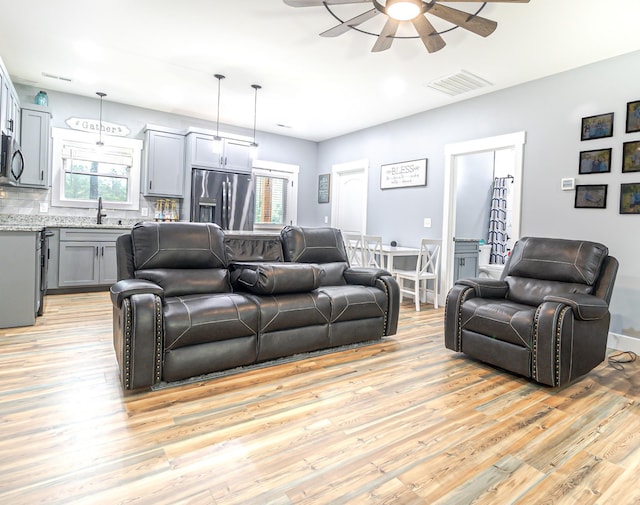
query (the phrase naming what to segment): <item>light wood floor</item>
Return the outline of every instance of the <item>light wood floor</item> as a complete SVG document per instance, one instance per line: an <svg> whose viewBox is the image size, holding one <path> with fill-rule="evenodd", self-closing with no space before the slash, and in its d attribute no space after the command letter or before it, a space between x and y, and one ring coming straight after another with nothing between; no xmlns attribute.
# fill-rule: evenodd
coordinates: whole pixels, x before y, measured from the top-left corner
<svg viewBox="0 0 640 505"><path fill-rule="evenodd" d="M0 504L72 503L93 504L420 504L640 504L640 363L629 364L622 372L603 364L580 381L562 390L552 390L468 359L443 348L443 311L426 306L417 314L409 301L403 304L399 334L374 345L195 384L153 392L122 394L111 341L111 309L107 293L47 296L45 313L32 328L0 330Z"/></svg>

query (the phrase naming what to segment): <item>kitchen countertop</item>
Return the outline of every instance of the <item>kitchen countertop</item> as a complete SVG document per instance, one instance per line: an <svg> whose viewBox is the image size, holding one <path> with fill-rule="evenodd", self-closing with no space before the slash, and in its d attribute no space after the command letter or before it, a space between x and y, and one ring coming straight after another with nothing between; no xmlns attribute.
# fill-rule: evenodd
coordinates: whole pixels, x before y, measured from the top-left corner
<svg viewBox="0 0 640 505"><path fill-rule="evenodd" d="M105 219L104 224L97 224L95 218L81 217L61 216L26 215L16 214L0 214L0 231L40 231L44 228L73 228L130 230L139 219L134 220L118 219Z"/></svg>

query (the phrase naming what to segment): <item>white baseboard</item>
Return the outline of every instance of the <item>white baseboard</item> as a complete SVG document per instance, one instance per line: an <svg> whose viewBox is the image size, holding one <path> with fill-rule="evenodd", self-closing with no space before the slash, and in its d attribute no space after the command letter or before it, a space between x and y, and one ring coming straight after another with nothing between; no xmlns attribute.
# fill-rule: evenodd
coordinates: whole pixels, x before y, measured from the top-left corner
<svg viewBox="0 0 640 505"><path fill-rule="evenodd" d="M636 354L640 354L640 338L636 338L610 332L608 335L607 347L613 349L620 351L632 351L636 353Z"/></svg>

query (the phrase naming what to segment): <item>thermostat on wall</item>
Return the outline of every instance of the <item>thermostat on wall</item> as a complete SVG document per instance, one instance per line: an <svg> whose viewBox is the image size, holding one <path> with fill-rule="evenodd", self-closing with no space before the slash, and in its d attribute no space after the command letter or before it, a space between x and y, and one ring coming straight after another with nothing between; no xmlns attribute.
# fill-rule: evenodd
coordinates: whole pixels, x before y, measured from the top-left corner
<svg viewBox="0 0 640 505"><path fill-rule="evenodd" d="M563 191L567 191L574 190L575 188L575 179L573 178L564 178L562 179L561 180L561 188Z"/></svg>

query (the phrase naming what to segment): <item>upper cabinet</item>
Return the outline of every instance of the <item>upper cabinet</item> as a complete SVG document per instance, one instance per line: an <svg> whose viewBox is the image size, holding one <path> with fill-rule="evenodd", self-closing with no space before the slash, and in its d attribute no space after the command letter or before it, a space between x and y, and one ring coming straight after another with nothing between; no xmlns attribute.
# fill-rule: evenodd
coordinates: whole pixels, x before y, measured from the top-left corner
<svg viewBox="0 0 640 505"><path fill-rule="evenodd" d="M0 129L2 133L13 137L20 141L20 103L16 92L11 81L8 72L0 59Z"/></svg>
<svg viewBox="0 0 640 505"><path fill-rule="evenodd" d="M187 135L187 166L191 167L206 168L213 168L227 170L237 172L243 172L250 173L252 168L252 163L250 147L250 142L246 140L231 138L222 138L221 142L214 141L214 135L203 131L190 131Z"/></svg>
<svg viewBox="0 0 640 505"><path fill-rule="evenodd" d="M51 116L48 107L32 104L26 104L21 111L21 147L24 160L24 170L18 182L19 186L46 188L49 186L49 175L51 144L51 133L50 126Z"/></svg>
<svg viewBox="0 0 640 505"><path fill-rule="evenodd" d="M161 196L183 198L184 194L185 148L185 136L178 131L163 127L147 126L145 133L144 178L143 195L148 196Z"/></svg>

